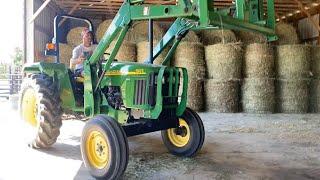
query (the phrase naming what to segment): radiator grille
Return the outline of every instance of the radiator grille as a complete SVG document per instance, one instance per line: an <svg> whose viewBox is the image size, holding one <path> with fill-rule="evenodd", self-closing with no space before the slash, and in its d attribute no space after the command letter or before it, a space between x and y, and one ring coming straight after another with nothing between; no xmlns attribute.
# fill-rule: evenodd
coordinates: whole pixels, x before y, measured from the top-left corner
<svg viewBox="0 0 320 180"><path fill-rule="evenodd" d="M146 95L145 97L146 91L146 80L135 80L135 93L134 104L137 105L141 105L146 104Z"/></svg>

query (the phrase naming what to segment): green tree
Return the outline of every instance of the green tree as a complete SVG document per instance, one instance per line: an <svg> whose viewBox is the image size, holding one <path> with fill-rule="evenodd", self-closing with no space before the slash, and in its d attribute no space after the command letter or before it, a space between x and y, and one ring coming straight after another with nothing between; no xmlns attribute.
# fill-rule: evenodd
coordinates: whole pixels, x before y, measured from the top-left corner
<svg viewBox="0 0 320 180"><path fill-rule="evenodd" d="M12 54L11 56L12 61L14 65L15 66L22 66L23 64L23 51L18 47L17 46L14 50L13 56Z"/></svg>

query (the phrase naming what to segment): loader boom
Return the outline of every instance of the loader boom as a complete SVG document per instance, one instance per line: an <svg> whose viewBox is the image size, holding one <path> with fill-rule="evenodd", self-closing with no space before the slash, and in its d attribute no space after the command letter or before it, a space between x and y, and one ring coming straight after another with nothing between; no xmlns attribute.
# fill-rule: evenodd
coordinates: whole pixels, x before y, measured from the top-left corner
<svg viewBox="0 0 320 180"><path fill-rule="evenodd" d="M210 0L178 0L176 5L152 5L144 4L144 0L126 0L122 5L97 47L92 56L86 61L84 66L85 90L85 107L90 108L89 114L93 114L97 111L98 105L94 103L99 101L94 94L99 87L101 81L104 75L110 68L111 64L118 52L128 30L133 21L142 20L172 18L177 18L167 32L154 49L152 58L145 61L152 64L152 59L154 59L171 43L173 44L163 63L164 65L168 63L181 40L190 30L221 29L232 29L250 31L264 34L270 42L277 39L274 29L275 23L274 0L267 0L267 12L263 13L263 0L253 0L249 1L243 0L236 0L235 7L230 7L229 9L217 10L213 8L213 2ZM113 41L115 41L115 45L103 68L103 73L99 76L91 74L91 67L96 64ZM235 10L234 14L229 14Z"/></svg>

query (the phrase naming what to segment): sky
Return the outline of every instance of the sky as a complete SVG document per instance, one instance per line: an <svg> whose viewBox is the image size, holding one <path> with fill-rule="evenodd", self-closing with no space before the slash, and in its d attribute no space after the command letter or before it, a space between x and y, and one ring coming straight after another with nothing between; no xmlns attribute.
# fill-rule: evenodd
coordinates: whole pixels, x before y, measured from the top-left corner
<svg viewBox="0 0 320 180"><path fill-rule="evenodd" d="M0 21L2 25L1 24L0 33L0 62L11 62L10 54L11 56L15 47L19 47L22 48L23 46L23 0L11 0L9 1L5 1L0 7Z"/></svg>

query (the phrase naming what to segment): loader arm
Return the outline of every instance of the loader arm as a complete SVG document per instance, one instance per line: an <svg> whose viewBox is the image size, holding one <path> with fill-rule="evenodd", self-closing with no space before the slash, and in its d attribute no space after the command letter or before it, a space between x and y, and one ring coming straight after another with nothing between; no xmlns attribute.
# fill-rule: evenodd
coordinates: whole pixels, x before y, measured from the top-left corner
<svg viewBox="0 0 320 180"><path fill-rule="evenodd" d="M154 5L144 4L144 0L126 0L122 5L115 17L106 31L102 39L90 58L84 63L85 110L86 114L91 115L99 111L100 96L98 91L100 83L104 75L110 68L111 64L118 52L126 34L133 21L142 20L159 19L176 18L176 20L172 25L153 51L152 55L152 59L156 58L170 43L174 42L165 59L164 64L168 63L181 40L190 30L214 29L232 29L250 31L263 34L267 37L269 41L273 41L277 39L275 32L275 23L274 0L268 0L266 17L264 17L263 8L263 0L253 0L249 1L243 0L236 0L236 13L232 16L228 15L226 10L214 10L212 0L178 0L176 5ZM106 50L115 39L115 45L103 68L103 72L99 75L92 69L100 60ZM151 63L151 59L145 61Z"/></svg>

